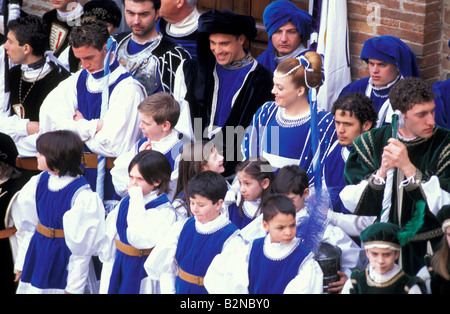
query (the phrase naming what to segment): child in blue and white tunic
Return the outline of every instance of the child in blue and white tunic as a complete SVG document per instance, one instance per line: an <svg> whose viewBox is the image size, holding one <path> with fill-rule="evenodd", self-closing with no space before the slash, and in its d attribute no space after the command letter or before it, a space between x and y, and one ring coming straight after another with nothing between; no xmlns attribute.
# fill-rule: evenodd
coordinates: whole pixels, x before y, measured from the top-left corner
<svg viewBox="0 0 450 314"><path fill-rule="evenodd" d="M242 241L238 235L238 229L222 212L222 206L227 190L227 183L223 176L213 171L202 171L193 177L189 182L188 191L191 212L194 216L176 223L168 234L164 242L159 243L148 259L144 266L150 278L160 281L162 293L192 294L203 294L207 293L203 283L203 279L213 258L218 254L231 242Z"/></svg>
<svg viewBox="0 0 450 314"><path fill-rule="evenodd" d="M311 184L314 179L312 171L313 150L311 140L311 113L308 92L312 87L318 87L322 81L322 60L320 55L314 52L309 52L299 58L289 58L280 63L274 73L274 86L272 92L275 97L275 101L266 103L257 110L245 136L241 147L244 158L259 156L266 158L275 169L279 169L286 165L296 164L307 170ZM319 110L317 116L320 158L324 158L332 143L337 139L335 129L333 117L330 112Z"/></svg>
<svg viewBox="0 0 450 314"><path fill-rule="evenodd" d="M178 132L174 128L178 121L180 113L180 105L170 94L163 92L152 95L146 98L139 104L138 108L140 120L139 126L145 136L134 144L135 145L128 151L118 156L114 162L114 168L111 169L112 180L116 193L122 197L126 196L129 182L128 169L131 160L140 152L144 150L155 150L164 154L169 161L172 169L171 182L172 191L174 190L178 175L178 159L183 143ZM172 198L170 194L168 198Z"/></svg>
<svg viewBox="0 0 450 314"><path fill-rule="evenodd" d="M107 217L106 224L106 239L104 249L100 257L103 263L101 283L101 293L122 294L159 293L159 285L157 281L149 280L143 266L154 246L164 238L175 219L175 212L167 194L169 188L171 169L170 163L162 153L151 150L144 150L134 157L129 166L129 193Z"/></svg>
<svg viewBox="0 0 450 314"><path fill-rule="evenodd" d="M275 176L272 166L263 158L259 157L257 158L250 158L238 164L236 168L237 178L240 189L240 194L237 198L237 201L227 206L229 218L238 228L243 229L258 216L261 214L260 207L261 202L269 196L272 192L272 187L271 185L275 177Z"/></svg>
<svg viewBox="0 0 450 314"><path fill-rule="evenodd" d="M245 246L240 243L234 243L226 248L223 253L217 256L212 262L204 280L205 286L209 293L271 294L293 293L298 294L320 294L323 290L323 273L319 265L314 259L313 253L302 244L300 239L295 237L296 233L295 208L294 204L287 196L279 194L270 195L268 200L262 204L263 216L263 225L268 235L254 240L250 244Z"/></svg>
<svg viewBox="0 0 450 314"><path fill-rule="evenodd" d="M11 213L17 230L16 235L19 245L15 268L21 275L17 291L18 294L31 293L35 294L70 293L84 293L87 285L91 257L97 254L104 236L104 208L98 195L92 191L87 181L81 174L81 159L83 151L83 144L79 137L70 131L56 131L43 134L37 139L37 153L38 168L44 172L31 178L21 191Z"/></svg>

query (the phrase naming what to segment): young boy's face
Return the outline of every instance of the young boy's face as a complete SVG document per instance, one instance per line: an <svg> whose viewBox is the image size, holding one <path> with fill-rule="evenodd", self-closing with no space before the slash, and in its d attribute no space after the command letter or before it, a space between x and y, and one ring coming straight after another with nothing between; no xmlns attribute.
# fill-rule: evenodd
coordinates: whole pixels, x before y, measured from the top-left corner
<svg viewBox="0 0 450 314"><path fill-rule="evenodd" d="M286 193L284 194L293 201L296 211L297 212L298 212L305 207L305 200L308 196L309 194L309 190L307 187L302 195L296 194L292 192Z"/></svg>
<svg viewBox="0 0 450 314"><path fill-rule="evenodd" d="M370 264L374 269L374 270L380 274L384 274L388 272L393 269L395 262L399 256L399 251L394 250L385 248L373 248L369 249L366 249L366 255L368 259Z"/></svg>
<svg viewBox="0 0 450 314"><path fill-rule="evenodd" d="M223 201L222 199L218 201L214 204L211 200L201 195L196 194L189 198L190 202L190 209L192 213L200 223L206 223L213 220L219 216Z"/></svg>
<svg viewBox="0 0 450 314"><path fill-rule="evenodd" d="M141 187L143 195L146 195L153 191L157 189L158 187L153 184L149 184L143 177L139 170L139 169L138 165L134 165L130 171L129 176L130 179L129 188L138 186Z"/></svg>
<svg viewBox="0 0 450 314"><path fill-rule="evenodd" d="M157 141L165 137L170 129L170 123L167 121L161 124L157 124L152 116L147 114L139 113L140 119L141 121L139 127L142 131L144 135L148 140L153 141Z"/></svg>
<svg viewBox="0 0 450 314"><path fill-rule="evenodd" d="M295 236L296 232L296 221L294 215L287 215L282 213L278 213L268 222L263 220L263 226L265 231L269 233L272 242L286 244L290 243Z"/></svg>

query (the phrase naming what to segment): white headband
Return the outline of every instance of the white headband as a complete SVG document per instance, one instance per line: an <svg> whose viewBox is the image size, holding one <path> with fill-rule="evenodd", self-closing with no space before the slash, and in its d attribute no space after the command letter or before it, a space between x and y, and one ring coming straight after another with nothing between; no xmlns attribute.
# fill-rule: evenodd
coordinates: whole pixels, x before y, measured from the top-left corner
<svg viewBox="0 0 450 314"><path fill-rule="evenodd" d="M308 59L303 55L297 58L298 61L299 59L300 64L296 66L286 73L282 75L274 75L275 78L282 79L288 76L302 66L304 66L305 69L304 74L305 78L305 82L306 86L310 89L319 87L321 85L319 84L314 87L309 86L307 79L307 75L306 77L307 72L312 73L314 73L314 69L311 68Z"/></svg>

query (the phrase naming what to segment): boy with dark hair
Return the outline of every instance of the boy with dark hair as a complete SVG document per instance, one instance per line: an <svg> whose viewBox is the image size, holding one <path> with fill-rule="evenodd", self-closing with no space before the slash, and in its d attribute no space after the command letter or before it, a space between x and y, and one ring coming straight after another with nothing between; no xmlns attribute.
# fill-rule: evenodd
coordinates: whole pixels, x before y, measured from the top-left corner
<svg viewBox="0 0 450 314"><path fill-rule="evenodd" d="M25 17L21 17L10 22L8 27L7 42L3 45L10 62L17 65L10 69L8 74L9 86L9 93L5 94L4 108L0 109L1 115L0 131L11 136L15 142L21 159L19 164L24 168L22 180L24 184L32 175L38 174L36 166L36 140L40 125L40 108L46 97L60 82L70 76L69 72L64 69L48 50L48 29L44 21L36 16L30 15Z"/></svg>
<svg viewBox="0 0 450 314"><path fill-rule="evenodd" d="M345 185L344 176L344 171L345 163L352 148L352 143L354 139L375 126L377 119L377 113L373 106L373 101L362 93L350 93L338 98L333 105L331 112L334 117L337 139L332 145L324 160L324 176L326 187L330 196L333 207L333 211L338 212L349 213L342 205L339 194Z"/></svg>
<svg viewBox="0 0 450 314"><path fill-rule="evenodd" d="M73 27L70 37L70 43L75 54L81 61L83 69L74 74L60 84L46 99L43 105L40 118L44 121L41 132L61 129L71 130L80 136L85 145L84 164L86 171L85 175L92 187L106 203L107 210L112 209L117 203L119 198L115 193L110 174L114 159L118 156L132 147L139 138L139 119L137 107L146 95L142 85L128 72L122 67L114 57L114 41L110 36L105 23L100 20L85 20L82 25Z"/></svg>
<svg viewBox="0 0 450 314"><path fill-rule="evenodd" d="M169 231L165 240L157 245L145 264L145 268L151 279L160 280L162 293L193 294L202 294L207 293L203 281L213 259L231 242L242 241L237 235L238 229L222 212L222 206L227 190L227 183L220 173L209 171L202 171L196 175L189 181L188 190L188 195L192 217L174 224L173 229Z"/></svg>
<svg viewBox="0 0 450 314"><path fill-rule="evenodd" d="M354 147L347 161L345 172L345 178L348 185L343 190L340 195L345 207L358 216L372 216L383 222L391 222L401 227L407 224L417 212L416 205L419 201L425 201L426 205L422 226L418 232L416 240L406 244L400 251L400 265L408 275L415 275L424 264L423 256L427 253L427 249L430 245L435 249L440 240L440 227L435 215L443 205L448 204L450 199L449 187L450 169L449 165L450 135L449 130L435 126L434 113L435 106L433 89L426 82L418 78L410 77L399 81L393 86L389 95L393 109L400 110L398 130L394 132L395 125L384 126L365 133L354 141Z"/></svg>
<svg viewBox="0 0 450 314"><path fill-rule="evenodd" d="M316 250L319 242L325 242L340 248L342 252L341 259L341 268L336 270L334 275L335 280L329 283L328 287L324 287L329 292L339 292L342 288L347 278L351 275L351 270L359 266L360 247L354 243L354 241L339 228L328 223L325 218L321 216L320 209L315 208L315 203L307 200L310 195L310 190L308 186L309 179L306 171L299 166L293 165L283 167L279 170L272 185L275 192L285 195L293 202L296 212L295 218L297 227L296 237L303 239L303 243L312 250ZM242 235L246 241L265 235L261 227L261 219L260 219L242 231Z"/></svg>
<svg viewBox="0 0 450 314"><path fill-rule="evenodd" d="M237 243L227 246L226 250L214 259L205 278L205 285L210 293L270 294L319 294L323 292L323 273L319 265L314 259L314 255L301 239L296 236L296 208L289 198L281 194L274 194L262 203L262 225L267 234L253 240L250 245L243 247Z"/></svg>

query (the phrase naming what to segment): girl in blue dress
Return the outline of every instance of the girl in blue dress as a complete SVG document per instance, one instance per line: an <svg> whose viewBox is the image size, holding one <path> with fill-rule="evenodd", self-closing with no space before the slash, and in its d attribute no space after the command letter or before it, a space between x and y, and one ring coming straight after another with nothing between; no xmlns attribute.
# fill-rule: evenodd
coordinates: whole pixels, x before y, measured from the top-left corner
<svg viewBox="0 0 450 314"><path fill-rule="evenodd" d="M235 203L228 205L228 212L229 218L238 228L242 229L248 225L255 218L261 214L260 205L272 192L272 183L275 178L275 175L272 166L262 157L251 158L238 164L236 168L237 178L240 188L240 196Z"/></svg>
<svg viewBox="0 0 450 314"><path fill-rule="evenodd" d="M88 279L91 257L97 254L104 236L104 219L105 211L101 201L97 194L92 191L81 171L81 164L83 149L83 144L80 138L70 131L56 131L43 134L37 140L37 156L38 168L44 172L31 178L21 191L15 204L10 210L17 230L16 234L19 246L15 267L16 271L21 275L17 293L84 293Z"/></svg>
<svg viewBox="0 0 450 314"><path fill-rule="evenodd" d="M100 257L104 264L102 269L101 288L101 293L118 294L128 294L159 293L159 283L148 279L143 266L155 245L164 238L175 219L175 212L168 196L171 171L171 166L168 160L162 153L152 150L144 150L136 155L132 160L128 168L130 180L128 194L108 216L106 222L106 239L104 249Z"/></svg>
<svg viewBox="0 0 450 314"><path fill-rule="evenodd" d="M308 95L309 90L320 86L323 78L322 73L322 60L320 55L314 52L308 52L303 56L296 58L289 58L280 63L274 73L274 86L272 92L275 97L275 101L268 102L261 106L255 114L245 136L241 147L244 158L261 156L268 160L275 169L279 169L287 165L298 165L307 171L311 184L314 180L312 163L313 159L313 150L311 138L311 113ZM332 143L337 139L335 129L333 117L329 111L319 110L317 114L320 159L323 160Z"/></svg>
<svg viewBox="0 0 450 314"><path fill-rule="evenodd" d="M202 171L193 177L188 183L188 195L193 216L184 221L176 222L164 241L158 244L144 265L147 272L152 279L160 281L162 293L192 294L202 294L207 293L203 283L203 279L208 270L211 261L230 243L234 241L242 241L238 235L238 229L222 212L222 206L227 190L227 183L221 174L211 171Z"/></svg>

